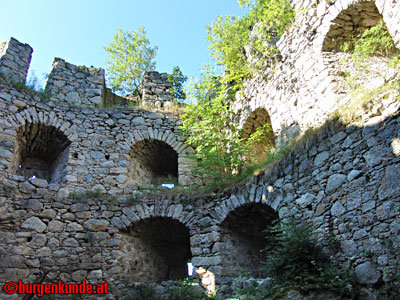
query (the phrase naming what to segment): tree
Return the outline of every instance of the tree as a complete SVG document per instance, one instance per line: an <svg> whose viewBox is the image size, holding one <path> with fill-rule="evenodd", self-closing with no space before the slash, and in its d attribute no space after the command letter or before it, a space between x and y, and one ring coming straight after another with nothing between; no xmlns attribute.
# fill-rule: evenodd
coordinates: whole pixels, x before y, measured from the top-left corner
<svg viewBox="0 0 400 300"><path fill-rule="evenodd" d="M136 93L141 97L140 90L144 74L149 71L153 71L156 64L154 60L158 46L151 47L149 41L146 37L146 32L144 27L142 26L137 31L125 32L120 29L118 31L114 36L114 41L104 48L109 53L109 60L106 61L107 69L113 90L121 92L123 94Z"/></svg>
<svg viewBox="0 0 400 300"><path fill-rule="evenodd" d="M186 99L186 95L185 91L183 87L183 83L187 80L187 76L184 76L179 67L180 66L177 66L173 68L172 74L168 75L168 79L171 84L172 84L172 88L171 92L173 96L176 101Z"/></svg>
<svg viewBox="0 0 400 300"><path fill-rule="evenodd" d="M207 28L208 33L207 40L210 44L211 57L215 60L217 65L221 65L225 68L226 74L224 81L229 82L233 82L237 85L237 89L240 89L243 81L264 65L263 61L267 61L276 56L276 48L271 42L273 37L280 37L285 31L291 23L294 18L294 12L289 0L238 0L239 6L248 8L248 13L240 17L229 15L224 17L220 16ZM253 62L249 61L249 55L256 57L259 62Z"/></svg>
<svg viewBox="0 0 400 300"><path fill-rule="evenodd" d="M221 83L221 78L214 76L209 68L203 73L200 82L191 82L189 89L189 96L197 102L186 106L185 113L181 116L182 120L182 125L180 128L187 137L186 143L192 146L195 150L195 158L198 164L197 171L201 174L207 176L214 184L233 182L245 175L247 171L251 170L252 161L245 158L250 158L252 149L252 145L265 139L270 128L265 126L260 128L248 138L245 139L241 137L241 131L233 120L234 114L229 105L229 100L232 87L228 84Z"/></svg>

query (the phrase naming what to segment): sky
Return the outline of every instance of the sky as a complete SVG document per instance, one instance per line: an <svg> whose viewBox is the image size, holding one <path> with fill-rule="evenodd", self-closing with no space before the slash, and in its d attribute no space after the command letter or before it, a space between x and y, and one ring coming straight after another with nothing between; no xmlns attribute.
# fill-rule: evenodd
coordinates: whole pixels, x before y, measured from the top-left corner
<svg viewBox="0 0 400 300"><path fill-rule="evenodd" d="M211 24L219 15L243 15L244 11L235 0L55 0L0 0L2 15L0 19L0 41L7 40L12 36L21 42L29 44L34 49L29 74L33 71L41 81L45 73L49 73L54 57L62 58L73 64L105 68L105 62L109 56L103 47L113 41L113 35L120 29L127 31L137 30L141 26L145 27L151 46L158 46L156 61L156 71L170 73L174 66L179 66L185 76L199 78L202 65L208 63L213 63L209 56L206 26Z"/></svg>

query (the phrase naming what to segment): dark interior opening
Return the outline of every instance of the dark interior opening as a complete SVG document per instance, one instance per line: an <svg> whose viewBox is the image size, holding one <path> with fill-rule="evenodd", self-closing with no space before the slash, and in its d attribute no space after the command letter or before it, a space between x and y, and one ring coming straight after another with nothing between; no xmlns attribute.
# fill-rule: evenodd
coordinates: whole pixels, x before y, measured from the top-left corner
<svg viewBox="0 0 400 300"><path fill-rule="evenodd" d="M187 277L187 263L193 257L190 248L190 236L188 228L181 223L170 218L162 217L153 217L155 218L144 219L133 224L129 232L131 247L134 256L139 257L139 261L134 260L130 263L129 278L134 281L161 281L182 279Z"/></svg>
<svg viewBox="0 0 400 300"><path fill-rule="evenodd" d="M29 178L33 176L46 180L50 183L58 183L62 181L65 175L68 159L70 142L66 136L55 127L38 124L27 123L25 126L21 126L17 131L17 137L16 158L14 162L16 171L16 174Z"/></svg>
<svg viewBox="0 0 400 300"><path fill-rule="evenodd" d="M258 278L266 276L262 269L262 263L265 259L266 254L262 251L267 246L267 242L265 238L267 234L265 230L272 225L275 220L278 220L278 215L269 205L258 203L244 205L229 213L220 226L222 233L222 242L232 246L222 247L226 250L222 250L223 261L226 272L225 276L234 276L242 272L248 273L249 276Z"/></svg>
<svg viewBox="0 0 400 300"><path fill-rule="evenodd" d="M275 147L275 141L274 134L271 123L270 117L267 111L263 108L258 108L250 114L243 126L242 133L242 138L246 139L256 132L259 128L264 127L264 133L262 136L262 140L256 142L252 148L252 155L251 159L256 160L262 160L265 156L265 155L269 148Z"/></svg>
<svg viewBox="0 0 400 300"><path fill-rule="evenodd" d="M128 159L129 164L128 167L130 175L132 181L138 184L146 184L169 183L177 182L178 178L178 154L173 148L166 143L162 141L151 139L140 141L131 147Z"/></svg>

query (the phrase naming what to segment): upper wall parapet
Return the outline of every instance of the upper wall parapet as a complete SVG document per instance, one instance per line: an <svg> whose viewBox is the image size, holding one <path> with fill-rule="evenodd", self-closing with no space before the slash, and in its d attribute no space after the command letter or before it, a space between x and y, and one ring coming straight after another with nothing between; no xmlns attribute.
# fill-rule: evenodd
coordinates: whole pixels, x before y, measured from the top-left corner
<svg viewBox="0 0 400 300"><path fill-rule="evenodd" d="M55 58L47 81L46 90L50 92L55 97L60 101L66 101L73 105L81 105L87 107L100 106L102 103L103 88L105 84L105 73L103 69L99 68L80 66L73 65L60 58Z"/></svg>
<svg viewBox="0 0 400 300"><path fill-rule="evenodd" d="M8 41L4 41L0 43L0 72L8 81L15 82L21 82L25 83L26 78L33 50L28 44L24 44L20 42L14 38L10 38Z"/></svg>
<svg viewBox="0 0 400 300"><path fill-rule="evenodd" d="M142 98L144 104L151 106L158 107L164 107L173 102L173 98L170 89L172 86L168 79L168 73L159 73L154 71L146 73L143 79L143 94Z"/></svg>

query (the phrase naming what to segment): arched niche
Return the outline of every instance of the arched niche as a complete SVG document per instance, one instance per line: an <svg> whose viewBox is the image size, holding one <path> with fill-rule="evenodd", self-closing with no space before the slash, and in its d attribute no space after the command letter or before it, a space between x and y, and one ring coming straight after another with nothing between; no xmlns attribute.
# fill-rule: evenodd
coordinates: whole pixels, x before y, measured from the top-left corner
<svg viewBox="0 0 400 300"><path fill-rule="evenodd" d="M239 207L229 213L219 226L221 234L221 243L220 248L223 265L222 267L224 276L232 277L236 277L242 272L246 273L255 278L266 277L262 269L262 264L265 259L265 254L262 250L267 246L265 237L267 233L264 231L269 227L279 218L278 214L268 205L260 203L250 203Z"/></svg>
<svg viewBox="0 0 400 300"><path fill-rule="evenodd" d="M376 6L374 1L361 1L350 6L346 9L339 13L339 15L333 20L328 32L323 42L322 51L327 52L342 52L344 44L347 43L349 47L348 50L351 51L354 46L354 41L361 36L364 31L378 24L379 20L383 22L383 29L386 35L390 36L385 23ZM391 51L397 51L394 47Z"/></svg>
<svg viewBox="0 0 400 300"><path fill-rule="evenodd" d="M66 174L66 170L69 154L69 146L71 142L64 133L55 127L37 123L31 123L27 122L24 126L20 126L17 130L15 151L13 165L14 173L29 178L33 176L46 180L50 183L58 183L62 182Z"/></svg>
<svg viewBox="0 0 400 300"><path fill-rule="evenodd" d="M189 229L181 223L171 218L165 217L153 217L133 223L129 230L123 233L123 240L122 251L124 255L120 264L124 266L123 276L127 279L133 282L157 282L161 281L182 279L187 276L187 263L192 257L190 246L190 238Z"/></svg>
<svg viewBox="0 0 400 300"><path fill-rule="evenodd" d="M135 184L153 184L161 182L163 183L178 182L178 154L172 147L165 142L154 139L145 139L137 142L132 146L128 155L128 170L131 182Z"/></svg>
<svg viewBox="0 0 400 300"><path fill-rule="evenodd" d="M254 144L252 148L252 159L259 160L263 159L267 150L275 146L275 139L274 134L271 123L270 117L266 109L262 108L258 108L252 112L243 125L241 137L247 139L259 129L259 128L264 127L266 130L262 137L262 140Z"/></svg>

